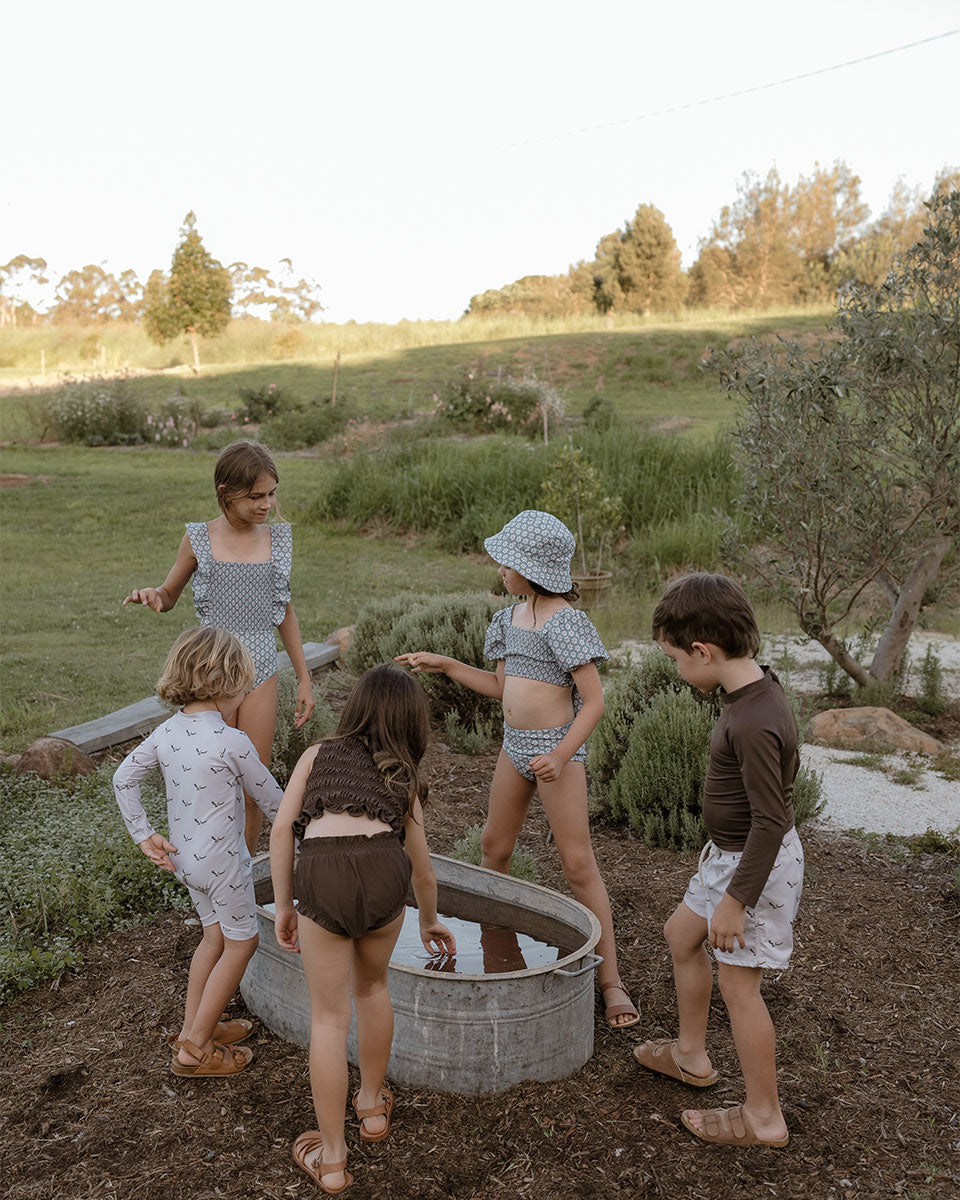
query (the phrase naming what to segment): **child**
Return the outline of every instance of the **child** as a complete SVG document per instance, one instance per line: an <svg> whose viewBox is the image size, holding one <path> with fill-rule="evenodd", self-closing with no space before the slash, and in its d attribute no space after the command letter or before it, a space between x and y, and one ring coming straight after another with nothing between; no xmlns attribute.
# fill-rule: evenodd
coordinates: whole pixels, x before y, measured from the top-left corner
<svg viewBox="0 0 960 1200"><path fill-rule="evenodd" d="M224 449L216 461L214 479L217 500L222 515L210 522L188 523L173 566L161 586L134 589L122 603L141 603L159 613L172 610L191 575L196 612L202 624L224 628L235 634L250 651L256 672L253 686L229 721L249 735L262 762L269 767L277 713L276 644L273 627L277 628L299 682L294 723L298 727L310 718L315 704L297 619L290 602L292 538L289 524L265 524L276 503L278 472L269 450L254 441L237 441ZM247 795L245 816L246 840L250 855L255 853L262 819L254 798Z"/></svg>
<svg viewBox="0 0 960 1200"><path fill-rule="evenodd" d="M311 1004L310 1078L318 1129L301 1134L292 1145L295 1162L328 1194L343 1191L354 1179L345 1167L344 1111L348 1088L346 1042L351 1016L351 991L356 1008L360 1085L352 1100L363 1141L380 1141L389 1135L394 1096L384 1084L393 1035L393 1013L387 983L387 967L401 929L410 875L419 911L420 936L429 953L456 953L454 936L437 918L437 889L423 828L422 805L428 791L417 770L429 737L428 707L422 689L404 673L386 665L366 671L349 695L333 738L308 748L292 773L271 837L270 848L278 944L302 955ZM293 863L295 837L302 842L294 885ZM292 907L295 889L300 907Z"/></svg>
<svg viewBox="0 0 960 1200"><path fill-rule="evenodd" d="M178 1076L230 1076L245 1070L252 1059L251 1050L230 1048L250 1035L252 1024L245 1020L219 1022L220 1014L239 983L258 942L254 888L249 854L244 838L243 788L272 820L282 797L280 787L259 760L249 737L228 724L254 680L254 668L247 650L230 632L202 626L184 631L171 648L156 690L167 704L183 706L124 759L114 776L115 795L128 831L145 855L159 867L173 872L187 887L204 930L190 965L183 1023L179 1035L168 1040L174 1045L171 1069ZM140 782L145 773L159 765L166 787L170 835L177 847L153 829L140 801Z"/></svg>
<svg viewBox="0 0 960 1200"><path fill-rule="evenodd" d="M568 603L576 597L569 567L576 543L565 525L549 513L527 509L483 544L496 563L508 594L525 596L525 602L496 612L487 632L483 654L498 663L491 673L444 656L416 651L396 657L414 671L444 674L475 691L502 700L504 712L504 741L491 786L488 814L482 837L482 865L506 874L533 793L538 789L566 876L575 896L599 918L602 932L596 951L604 960L599 984L609 1025L620 1029L638 1023L639 1015L619 978L610 902L592 850L588 824L584 742L601 718L605 702L596 664L608 658L596 630L586 614Z"/></svg>
<svg viewBox="0 0 960 1200"><path fill-rule="evenodd" d="M718 1082L705 1043L713 971L703 944L708 937L718 962L719 984L730 1019L747 1095L741 1107L683 1111L682 1123L703 1141L744 1145L786 1146L788 1135L777 1092L774 1027L761 995L762 968L786 969L793 946L792 928L802 889L804 857L795 829L791 796L798 767L797 729L777 676L754 661L761 643L755 617L745 594L734 581L719 575L697 574L676 580L663 595L652 616L652 634L684 679L704 692L722 687L723 710L712 736L702 812L710 837L683 900L664 926L674 964L679 1020L678 1038L644 1042L633 1051L641 1066L699 1088Z"/></svg>

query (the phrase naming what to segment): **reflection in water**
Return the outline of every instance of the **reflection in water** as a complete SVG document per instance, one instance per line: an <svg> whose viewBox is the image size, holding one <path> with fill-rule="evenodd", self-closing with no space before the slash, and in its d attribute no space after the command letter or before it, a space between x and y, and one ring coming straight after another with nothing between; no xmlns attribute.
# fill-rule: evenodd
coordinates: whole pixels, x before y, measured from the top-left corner
<svg viewBox="0 0 960 1200"><path fill-rule="evenodd" d="M455 956L432 958L427 954L419 935L418 910L409 906L405 913L403 927L391 961L432 971L453 974L497 974L527 969L554 962L570 953L571 949L548 944L529 935L512 929L478 923L444 915L440 918L451 930L456 938L457 952Z"/></svg>

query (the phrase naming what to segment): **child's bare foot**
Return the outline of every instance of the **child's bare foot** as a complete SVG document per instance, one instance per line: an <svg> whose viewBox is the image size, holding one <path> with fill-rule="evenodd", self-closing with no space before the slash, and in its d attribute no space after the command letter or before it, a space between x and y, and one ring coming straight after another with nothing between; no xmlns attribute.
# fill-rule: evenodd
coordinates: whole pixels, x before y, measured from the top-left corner
<svg viewBox="0 0 960 1200"><path fill-rule="evenodd" d="M293 1144L292 1151L294 1160L320 1187L325 1193L332 1194L344 1191L353 1181L353 1175L346 1169L346 1143L341 1142L340 1158L334 1158L329 1151L325 1154L325 1149L319 1131L309 1131L300 1135ZM324 1158L329 1166L325 1167Z"/></svg>
<svg viewBox="0 0 960 1200"><path fill-rule="evenodd" d="M623 1028L637 1024L640 1019L639 1014L621 980L617 980L605 985L599 985L608 1025L612 1028Z"/></svg>
<svg viewBox="0 0 960 1200"><path fill-rule="evenodd" d="M389 1134L395 1098L390 1089L383 1085L375 1091L366 1090L362 1087L354 1094L352 1105L360 1123L360 1138L365 1141L381 1141Z"/></svg>
<svg viewBox="0 0 960 1200"><path fill-rule="evenodd" d="M734 1106L729 1108L705 1110L684 1110L681 1114L681 1120L685 1127L704 1141L722 1144L782 1146L788 1145L789 1136L784 1118L779 1108L767 1114L754 1114L744 1106Z"/></svg>

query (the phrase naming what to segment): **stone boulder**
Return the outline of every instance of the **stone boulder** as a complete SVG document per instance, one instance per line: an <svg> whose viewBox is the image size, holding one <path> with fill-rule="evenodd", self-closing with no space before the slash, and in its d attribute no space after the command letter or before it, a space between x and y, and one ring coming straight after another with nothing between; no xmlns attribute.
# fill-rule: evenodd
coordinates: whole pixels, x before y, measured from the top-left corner
<svg viewBox="0 0 960 1200"><path fill-rule="evenodd" d="M340 656L340 660L344 659L351 645L354 629L354 625L338 628L329 634L323 639L326 644L334 645L339 648Z"/></svg>
<svg viewBox="0 0 960 1200"><path fill-rule="evenodd" d="M20 756L15 769L20 774L33 772L48 780L60 776L71 776L91 774L97 765L92 758L73 743L65 739L50 737L41 737L29 745Z"/></svg>
<svg viewBox="0 0 960 1200"><path fill-rule="evenodd" d="M807 727L806 741L844 749L875 750L894 749L936 755L943 749L942 744L931 736L923 732L887 708L879 707L860 707L826 710L815 715Z"/></svg>

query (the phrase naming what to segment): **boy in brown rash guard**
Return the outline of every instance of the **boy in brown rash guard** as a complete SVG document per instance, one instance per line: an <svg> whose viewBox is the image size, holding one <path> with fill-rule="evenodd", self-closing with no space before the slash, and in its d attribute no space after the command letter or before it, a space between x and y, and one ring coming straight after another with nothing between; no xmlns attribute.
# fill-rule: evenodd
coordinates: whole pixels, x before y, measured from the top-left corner
<svg viewBox="0 0 960 1200"><path fill-rule="evenodd" d="M704 1141L743 1145L786 1146L789 1137L777 1094L775 1030L761 994L762 968L786 969L793 946L792 927L802 890L803 851L794 826L792 791L798 767L798 739L794 717L775 674L755 662L761 640L753 610L739 585L722 575L696 574L676 580L663 595L652 617L652 634L686 681L705 692L721 687L723 709L712 736L702 813L710 838L683 899L664 926L672 956L678 1004L678 1038L644 1042L633 1051L639 1064L695 1087L708 1087L719 1080L706 1051L706 1030L714 973L703 942L708 939L718 963L718 981L729 1016L745 1085L743 1106L682 1112L682 1124Z"/></svg>

